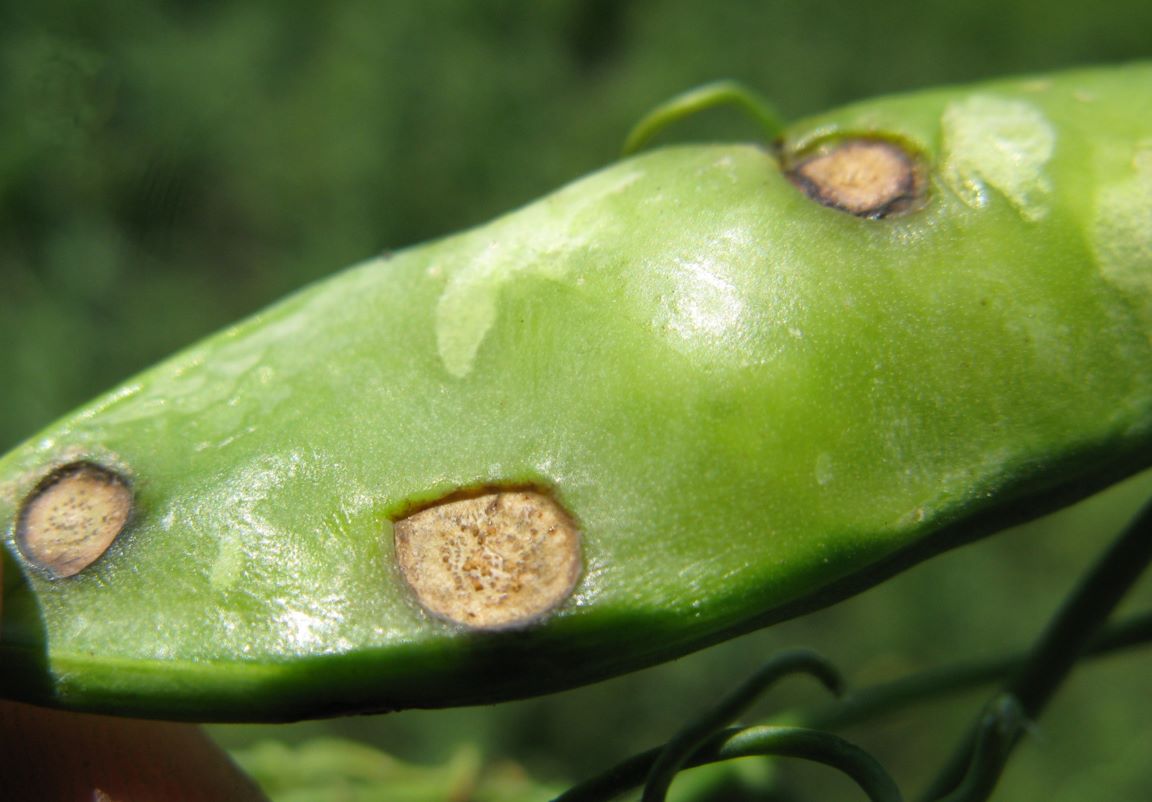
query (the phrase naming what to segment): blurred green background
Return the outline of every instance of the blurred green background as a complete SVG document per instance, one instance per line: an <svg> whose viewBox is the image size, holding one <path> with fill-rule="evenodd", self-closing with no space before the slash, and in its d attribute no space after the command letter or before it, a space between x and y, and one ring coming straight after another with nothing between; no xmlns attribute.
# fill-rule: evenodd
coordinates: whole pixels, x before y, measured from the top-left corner
<svg viewBox="0 0 1152 802"><path fill-rule="evenodd" d="M134 0L0 0L0 449L5 450L66 411L172 351L348 263L485 221L614 159L629 125L654 103L693 85L727 76L754 86L792 118L869 95L1007 74L1152 57L1152 5L1145 0L1103 0L1092 5L1048 0L843 2L694 2L683 0L512 2L357 2ZM859 684L962 657L988 656L1029 641L1090 557L1152 489L1146 476L1085 507L938 559L844 605L648 671L555 697L484 709L426 712L287 726L215 728L220 740L237 747L269 736L295 742L331 731L364 740L417 763L442 764L470 743L484 763L514 761L546 783L576 780L666 736L777 648L804 643L826 652ZM1082 670L1011 766L999 799L1128 800L1152 796L1152 762L1146 737L1152 655L1139 651ZM910 790L931 773L983 697L980 693L852 730L850 735L880 754ZM863 798L830 772L788 765L778 799ZM756 134L738 115L721 112L677 130L677 136L741 138ZM798 680L772 696L765 710L819 698Z"/></svg>

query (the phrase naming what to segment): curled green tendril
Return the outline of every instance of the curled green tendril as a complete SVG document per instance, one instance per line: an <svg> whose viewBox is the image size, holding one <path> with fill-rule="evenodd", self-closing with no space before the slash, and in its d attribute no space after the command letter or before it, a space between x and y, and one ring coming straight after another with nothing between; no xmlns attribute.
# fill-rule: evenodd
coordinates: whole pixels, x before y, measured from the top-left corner
<svg viewBox="0 0 1152 802"><path fill-rule="evenodd" d="M834 734L804 728L769 726L755 726L746 728L729 728L713 735L687 761L685 768L750 756L792 757L820 763L836 769L851 777L872 802L902 802L902 796L894 781L877 760L859 747ZM604 773L570 789L552 802L604 802L642 784L663 750L658 748L639 754Z"/></svg>
<svg viewBox="0 0 1152 802"><path fill-rule="evenodd" d="M783 129L783 122L771 103L741 84L731 81L719 81L698 87L678 95L661 104L650 112L633 127L625 141L622 154L630 155L640 150L660 132L670 125L705 110L724 105L733 105L746 113L760 126L768 140L776 139Z"/></svg>
<svg viewBox="0 0 1152 802"><path fill-rule="evenodd" d="M787 676L800 673L814 676L837 697L843 693L843 681L838 671L823 657L809 650L797 649L774 655L758 671L715 707L682 729L663 749L653 765L645 787L643 802L663 802L672 780L691 755L713 734L733 721L770 687Z"/></svg>
<svg viewBox="0 0 1152 802"><path fill-rule="evenodd" d="M902 798L896 785L876 760L858 747L833 734L799 727L758 727L721 729L744 711L773 684L790 675L801 673L813 676L835 695L843 693L843 681L838 671L824 658L809 650L792 650L774 656L762 668L713 708L681 730L666 746L640 754L558 797L556 802L602 802L644 783L644 802L663 802L672 779L682 768L753 755L796 757L822 763L838 769L854 779L869 797L877 802L896 802Z"/></svg>

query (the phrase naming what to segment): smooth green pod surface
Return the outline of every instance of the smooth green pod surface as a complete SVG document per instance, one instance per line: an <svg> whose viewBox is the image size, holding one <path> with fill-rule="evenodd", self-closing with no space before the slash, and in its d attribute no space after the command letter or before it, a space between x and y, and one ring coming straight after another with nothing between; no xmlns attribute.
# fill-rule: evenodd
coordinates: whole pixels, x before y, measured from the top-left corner
<svg viewBox="0 0 1152 802"><path fill-rule="evenodd" d="M0 460L0 511L7 554L0 656L0 694L70 708L207 720L276 720L354 711L484 702L546 692L630 670L838 600L940 550L1073 500L1152 463L1152 66L1128 66L927 92L862 103L790 126L777 147L734 144L670 147L623 161L488 225L351 268L156 366L54 425ZM799 166L848 142L878 143L906 158L913 182L895 212L874 220L817 202Z"/></svg>

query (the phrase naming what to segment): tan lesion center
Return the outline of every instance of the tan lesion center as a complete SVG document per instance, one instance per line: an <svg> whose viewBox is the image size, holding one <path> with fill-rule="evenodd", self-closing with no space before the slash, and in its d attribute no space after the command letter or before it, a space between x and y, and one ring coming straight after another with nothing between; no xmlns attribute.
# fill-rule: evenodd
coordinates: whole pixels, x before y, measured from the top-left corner
<svg viewBox="0 0 1152 802"><path fill-rule="evenodd" d="M840 140L799 159L787 169L788 178L810 197L820 203L861 217L878 218L899 214L916 208L924 196L925 182L918 161L897 143L881 139L856 138Z"/></svg>
<svg viewBox="0 0 1152 802"><path fill-rule="evenodd" d="M394 522L396 559L401 573L422 606L436 616L473 629L499 629L525 625L552 611L571 595L582 569L580 534L573 520L553 497L535 490L504 490L445 501Z"/></svg>
<svg viewBox="0 0 1152 802"><path fill-rule="evenodd" d="M115 472L93 463L77 462L56 469L41 481L25 501L19 514L16 533L18 546L27 559L57 579L77 575L98 559L124 529L132 513L134 502L133 493L127 481Z"/></svg>

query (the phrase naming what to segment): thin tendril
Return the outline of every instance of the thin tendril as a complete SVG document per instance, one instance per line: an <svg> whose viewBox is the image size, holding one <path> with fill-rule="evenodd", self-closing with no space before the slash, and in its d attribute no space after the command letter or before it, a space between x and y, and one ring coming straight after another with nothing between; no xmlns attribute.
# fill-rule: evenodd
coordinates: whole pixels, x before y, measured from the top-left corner
<svg viewBox="0 0 1152 802"><path fill-rule="evenodd" d="M783 128L782 121L772 105L754 92L734 81L719 81L698 87L678 95L663 103L650 112L635 125L626 139L623 149L624 155L631 155L644 147L648 142L669 125L708 109L723 105L734 105L749 115L762 129L767 139L775 139Z"/></svg>

